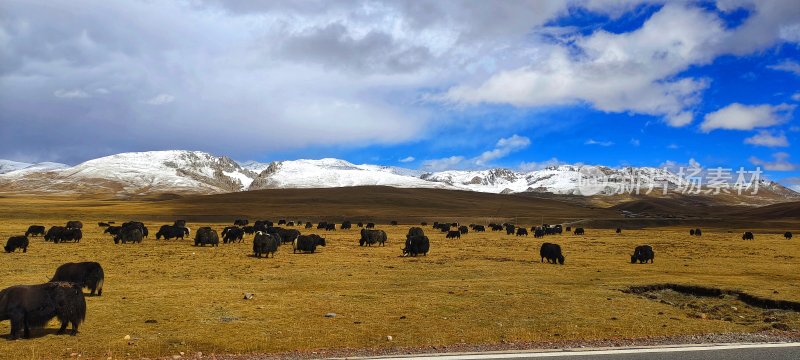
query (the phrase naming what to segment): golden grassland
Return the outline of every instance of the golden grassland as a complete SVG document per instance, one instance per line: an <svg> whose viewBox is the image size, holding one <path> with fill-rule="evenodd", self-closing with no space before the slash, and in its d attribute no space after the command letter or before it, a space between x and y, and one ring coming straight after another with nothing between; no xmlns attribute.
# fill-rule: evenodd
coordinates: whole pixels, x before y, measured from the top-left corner
<svg viewBox="0 0 800 360"><path fill-rule="evenodd" d="M754 332L770 326L757 322L744 324L696 317L679 308L619 291L629 286L667 282L737 289L770 298L800 301L800 247L795 240L785 241L781 234L756 231L756 241L741 241L739 232L706 229L702 238L690 237L684 228L629 229L618 235L613 230L587 229L587 236L550 236L544 240L493 233L469 234L458 240L446 240L440 233L425 229L432 242L428 257L400 258L401 241L410 225L378 226L390 235L387 247L358 247L358 229L323 233L329 244L314 254L292 254L290 247L284 244L274 258L258 259L250 257L251 235L242 243L197 248L188 240L155 240L153 235L162 222L146 222L152 235L141 244L115 245L95 222L127 218L81 218L85 223L84 239L79 243L53 244L34 237L27 253L0 254L0 287L44 282L64 262L99 261L105 269L106 279L103 297L87 297L88 316L77 337L55 335L55 322L30 340L0 341L0 358L59 358L76 353L89 358L126 358L168 356L182 352L211 354L288 352L338 348L375 348L404 346L623 338L718 332ZM0 221L0 237L23 233L29 224L60 225L68 218L43 214L33 218L8 213ZM561 244L567 259L564 266L539 263L538 250L543 240ZM655 264L629 264L629 254L635 244L651 244L656 252ZM0 322L0 334L8 334L9 322ZM800 322L796 316L787 325L798 330ZM255 294L253 300L243 300L244 292ZM227 224L209 224L219 231ZM324 317L329 311L337 314L335 318ZM193 229L207 224L191 223Z"/></svg>

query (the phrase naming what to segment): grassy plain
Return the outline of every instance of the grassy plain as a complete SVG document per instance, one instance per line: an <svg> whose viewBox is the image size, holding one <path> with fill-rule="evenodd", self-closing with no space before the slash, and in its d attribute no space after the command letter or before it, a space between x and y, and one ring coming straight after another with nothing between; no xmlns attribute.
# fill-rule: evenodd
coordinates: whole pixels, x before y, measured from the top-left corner
<svg viewBox="0 0 800 360"><path fill-rule="evenodd" d="M61 225L70 217L85 221L85 237L80 243L53 244L34 237L27 253L0 254L0 287L44 282L63 262L98 261L105 267L106 279L103 297L88 297L88 316L77 337L55 336L55 323L28 341L0 341L0 358L19 359L70 357L78 353L84 358L130 358L196 354L266 353L348 348L377 348L468 343L543 342L577 339L613 339L721 332L752 332L772 328L764 321L731 321L698 317L696 312L620 291L631 285L675 283L735 289L770 298L800 301L800 247L795 240L786 241L777 231L756 230L756 241L742 242L739 230L704 229L703 237L689 237L687 228L652 228L615 234L613 230L588 228L586 236L563 235L547 237L544 241L560 243L567 259L564 266L539 263L538 250L543 240L495 233L471 233L458 240L445 240L442 234L425 228L432 242L428 257L400 258L400 248L409 225L378 225L390 235L387 247L358 247L358 229L323 233L328 245L314 254L292 254L290 246L282 246L274 259L250 258L251 237L240 243L201 248L191 246L191 240L166 241L153 239L158 226L174 218L172 214L146 202L78 200L59 202L50 201L0 199L0 238L23 233L29 224ZM96 221L127 221L137 213L151 229L151 237L141 244L115 245L96 225ZM629 253L637 244L651 244L657 253L654 264L629 264ZM790 314L782 321L794 331L800 330L800 317ZM229 221L191 222L193 230L206 224L221 230ZM8 334L9 322L0 322L0 334ZM253 300L243 300L244 292L255 294ZM332 311L337 317L324 317Z"/></svg>

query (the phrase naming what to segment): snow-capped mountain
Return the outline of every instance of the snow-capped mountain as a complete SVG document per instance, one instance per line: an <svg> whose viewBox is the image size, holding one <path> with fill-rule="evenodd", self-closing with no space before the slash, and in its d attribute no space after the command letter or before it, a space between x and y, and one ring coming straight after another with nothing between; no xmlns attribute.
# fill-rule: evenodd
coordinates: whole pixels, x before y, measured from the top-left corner
<svg viewBox="0 0 800 360"><path fill-rule="evenodd" d="M73 167L42 167L35 171L30 167L0 175L0 189L7 192L12 191L60 192L75 193L102 193L109 192L128 195L175 192L180 193L217 193L246 190L256 173L242 167L228 157L217 157L204 152L190 151L154 151L152 152L123 153L86 161Z"/></svg>
<svg viewBox="0 0 800 360"><path fill-rule="evenodd" d="M364 164L360 165L337 159L279 161L268 163L251 161L238 163L230 159L196 151L155 151L135 153L124 153L91 160L72 167L53 163L29 164L0 160L0 192L114 193L125 196L158 193L217 193L276 188L317 188L379 185L406 188L440 188L495 193L537 192L567 195L593 195L634 194L637 188L640 193L662 193L665 187L670 190L680 190L692 185L676 174L665 169L646 167L632 167L616 168L588 165L563 165L527 172L520 172L504 169L428 172L397 167ZM800 194L769 180L760 179L759 190L772 199L798 199ZM704 183L703 188L707 190L709 185Z"/></svg>
<svg viewBox="0 0 800 360"><path fill-rule="evenodd" d="M6 160L0 160L0 174L5 174L13 172L23 171L28 172L37 172L55 170L65 168L69 166L64 164L51 162L31 163L18 162L14 161Z"/></svg>

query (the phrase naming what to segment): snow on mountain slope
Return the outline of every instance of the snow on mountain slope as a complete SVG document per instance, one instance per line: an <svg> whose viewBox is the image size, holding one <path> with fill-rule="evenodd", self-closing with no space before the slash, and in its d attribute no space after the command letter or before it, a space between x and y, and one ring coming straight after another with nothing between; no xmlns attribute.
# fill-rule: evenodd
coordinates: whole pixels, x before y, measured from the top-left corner
<svg viewBox="0 0 800 360"><path fill-rule="evenodd" d="M45 162L33 164L30 163L18 162L7 160L0 160L0 174L7 174L13 172L23 171L27 173L30 172L39 172L55 170L64 168L68 167L67 165L58 163L50 162Z"/></svg>
<svg viewBox="0 0 800 360"><path fill-rule="evenodd" d="M24 190L38 189L51 192L104 192L108 191L127 194L143 194L161 192L212 193L240 191L247 188L255 176L253 172L242 168L228 157L217 157L203 152L181 151L151 151L153 152L123 153L90 160L72 167L60 168L45 172L30 172L16 171L0 175L0 184L5 183L5 188Z"/></svg>
<svg viewBox="0 0 800 360"><path fill-rule="evenodd" d="M415 176L418 172L406 169L369 165L355 165L343 160L326 158L318 160L310 160L304 159L292 161L280 161L270 163L266 169L260 173L250 186L250 190L274 188L310 188L378 185L411 188L449 188L448 185L427 181Z"/></svg>
<svg viewBox="0 0 800 360"><path fill-rule="evenodd" d="M250 162L237 163L226 157L217 157L204 152L190 151L153 151L136 153L123 153L87 161L72 167L55 163L30 164L8 161L0 161L0 192L114 193L124 195L134 195L156 193L217 193L274 188L318 188L378 185L408 188L438 188L497 193L537 192L570 195L594 195L633 194L637 187L641 193L654 192L657 196L665 189L676 190L685 185L684 179L665 169L646 167L630 167L616 168L588 165L564 165L528 172L517 172L507 169L445 171L429 173L405 168L365 164L358 165L338 159L280 161L269 163ZM761 178L758 196L775 201L800 198L799 194L777 183ZM737 199L746 204L754 199Z"/></svg>

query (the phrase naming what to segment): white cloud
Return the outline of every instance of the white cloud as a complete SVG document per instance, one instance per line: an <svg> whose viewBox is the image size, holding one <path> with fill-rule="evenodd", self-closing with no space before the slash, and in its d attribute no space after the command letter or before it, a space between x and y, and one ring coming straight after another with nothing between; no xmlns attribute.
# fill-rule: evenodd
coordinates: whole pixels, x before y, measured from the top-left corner
<svg viewBox="0 0 800 360"><path fill-rule="evenodd" d="M630 144L637 147L640 146L641 143L639 139L631 139L630 142Z"/></svg>
<svg viewBox="0 0 800 360"><path fill-rule="evenodd" d="M794 94L791 97L791 99L796 101L800 101L800 92L798 92Z"/></svg>
<svg viewBox="0 0 800 360"><path fill-rule="evenodd" d="M565 164L565 163L558 160L557 158L553 157L553 158L540 162L523 162L517 167L522 171L528 172L533 171L554 167Z"/></svg>
<svg viewBox="0 0 800 360"><path fill-rule="evenodd" d="M679 145L672 143L668 145L667 148L672 150L679 149L680 147Z"/></svg>
<svg viewBox="0 0 800 360"><path fill-rule="evenodd" d="M162 105L171 103L175 100L175 96L168 94L163 93L144 101L144 103L146 103L152 105Z"/></svg>
<svg viewBox="0 0 800 360"><path fill-rule="evenodd" d="M796 105L782 104L773 106L771 105L745 105L738 103L733 103L721 109L706 115L703 122L700 127L703 132L709 132L716 129L745 130L751 130L755 128L770 127L781 123L791 114Z"/></svg>
<svg viewBox="0 0 800 360"><path fill-rule="evenodd" d="M765 130L761 130L755 135L744 140L745 143L757 146L774 147L788 147L789 145L787 138L783 132L778 133L777 135Z"/></svg>
<svg viewBox="0 0 800 360"><path fill-rule="evenodd" d="M774 65L767 66L771 69L783 71L794 73L796 75L800 75L800 63L793 61L788 60Z"/></svg>
<svg viewBox="0 0 800 360"><path fill-rule="evenodd" d="M409 156L404 158L403 158L398 161L402 163L407 163L415 161L415 157L411 156Z"/></svg>
<svg viewBox="0 0 800 360"><path fill-rule="evenodd" d="M435 159L427 160L423 161L422 168L427 171L441 171L451 169L456 167L462 163L466 159L462 156L452 156L447 158Z"/></svg>
<svg viewBox="0 0 800 360"><path fill-rule="evenodd" d="M86 92L79 89L73 89L69 90L63 89L59 89L54 92L54 96L60 98L88 98L91 96Z"/></svg>
<svg viewBox="0 0 800 360"><path fill-rule="evenodd" d="M526 137L514 134L514 135L508 138L502 138L498 140L493 150L484 152L479 156L474 159L475 164L481 166L489 162L506 156L513 152L526 148L531 144L530 139Z"/></svg>
<svg viewBox="0 0 800 360"><path fill-rule="evenodd" d="M597 141L593 139L589 139L583 143L586 145L596 145L604 147L608 147L614 145L614 142L610 141Z"/></svg>
<svg viewBox="0 0 800 360"><path fill-rule="evenodd" d="M758 158L752 155L749 160L753 165L759 166L763 166L765 170L774 171L790 171L797 170L800 166L792 163L788 160L790 156L788 153L783 152L780 152L772 154L773 160L772 162L765 161Z"/></svg>

